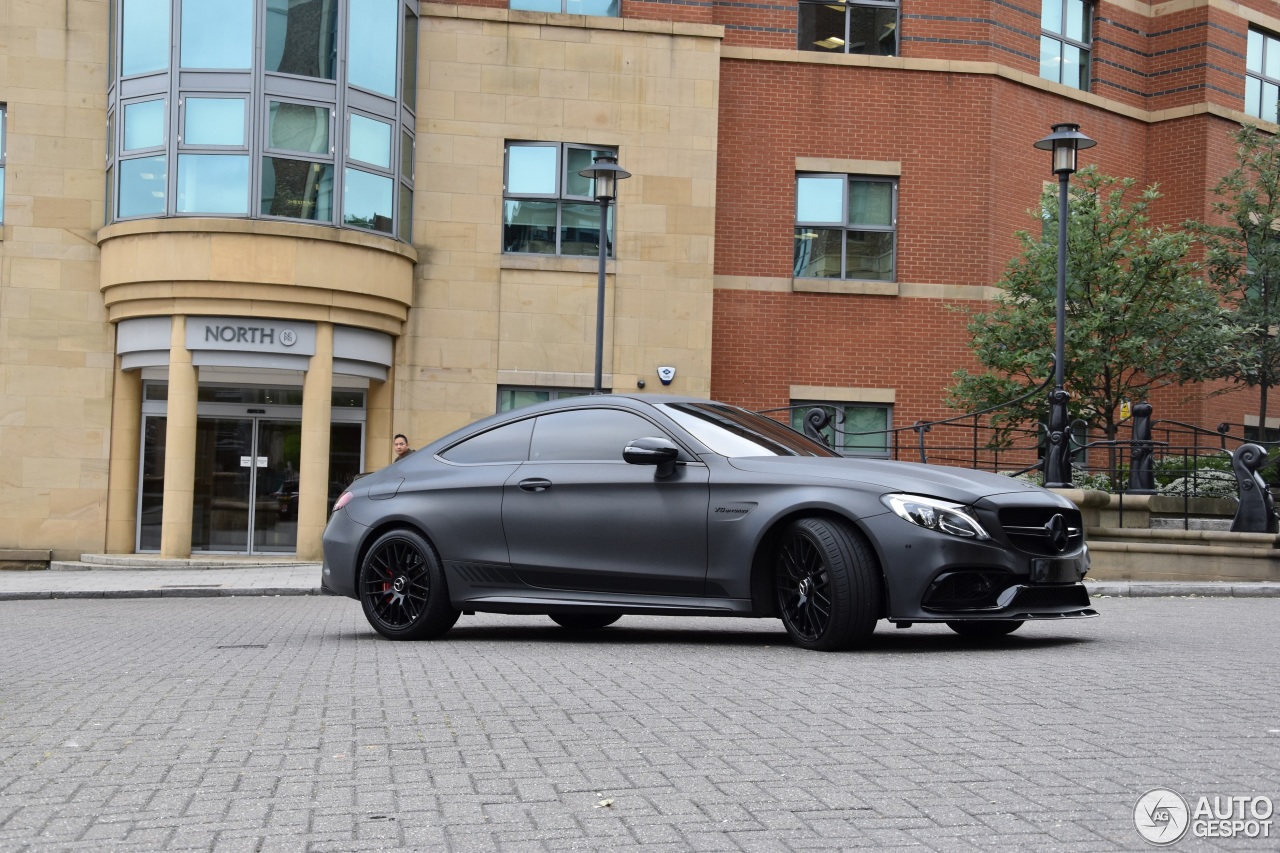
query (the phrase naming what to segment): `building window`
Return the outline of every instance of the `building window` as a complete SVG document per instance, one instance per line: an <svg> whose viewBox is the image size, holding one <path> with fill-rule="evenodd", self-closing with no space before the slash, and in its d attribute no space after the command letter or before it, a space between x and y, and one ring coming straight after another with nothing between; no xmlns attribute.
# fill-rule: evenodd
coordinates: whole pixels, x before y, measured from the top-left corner
<svg viewBox="0 0 1280 853"><path fill-rule="evenodd" d="M510 9L515 10L573 14L582 15L620 17L620 0L510 0Z"/></svg>
<svg viewBox="0 0 1280 853"><path fill-rule="evenodd" d="M794 268L793 275L798 278L828 278L882 281L895 281L896 215L896 179L835 175L803 174L797 176Z"/></svg>
<svg viewBox="0 0 1280 853"><path fill-rule="evenodd" d="M498 391L497 412L502 413L526 406L551 400L591 395L591 391L584 389L562 388L507 387L500 387Z"/></svg>
<svg viewBox="0 0 1280 853"><path fill-rule="evenodd" d="M211 4L202 0L111 0L109 18L112 31L108 102L107 220L186 215L290 219L369 230L410 240L412 219L418 11L418 0L232 0Z"/></svg>
<svg viewBox="0 0 1280 853"><path fill-rule="evenodd" d="M1085 91L1089 91L1092 5L1084 0L1043 0L1041 42L1040 77Z"/></svg>
<svg viewBox="0 0 1280 853"><path fill-rule="evenodd" d="M892 407L882 405L792 401L791 427L804 433L804 418L810 409L816 407L824 409L831 417L830 424L821 432L831 448L845 456L863 456L888 458L890 454L890 431L892 427Z"/></svg>
<svg viewBox="0 0 1280 853"><path fill-rule="evenodd" d="M798 49L803 50L839 53L891 56L897 55L898 0L852 0L836 3L799 0Z"/></svg>
<svg viewBox="0 0 1280 853"><path fill-rule="evenodd" d="M5 180L7 144L7 105L0 103L0 224L3 224L4 220Z"/></svg>
<svg viewBox="0 0 1280 853"><path fill-rule="evenodd" d="M1269 122L1277 123L1277 102L1280 98L1280 38L1250 27L1247 44L1247 64L1245 100L1245 113Z"/></svg>
<svg viewBox="0 0 1280 853"><path fill-rule="evenodd" d="M592 165L595 155L617 156L615 150L565 143L509 142L507 146L504 185L503 251L509 253L527 253L572 256L599 256L600 207L594 196L594 180L579 176L579 171ZM607 229L607 253L612 257L615 205L610 205Z"/></svg>

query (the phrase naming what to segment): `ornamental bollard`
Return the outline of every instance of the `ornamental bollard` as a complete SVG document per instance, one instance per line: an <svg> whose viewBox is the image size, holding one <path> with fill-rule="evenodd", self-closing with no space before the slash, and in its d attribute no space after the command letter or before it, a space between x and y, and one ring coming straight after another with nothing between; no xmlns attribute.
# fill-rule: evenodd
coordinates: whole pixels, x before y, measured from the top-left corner
<svg viewBox="0 0 1280 853"><path fill-rule="evenodd" d="M1257 444L1243 444L1232 453L1232 465L1239 488L1239 505L1230 529L1234 532L1280 533L1273 498L1258 471L1267 462L1267 451Z"/></svg>
<svg viewBox="0 0 1280 853"><path fill-rule="evenodd" d="M830 446L830 442L822 431L831 423L831 414L825 409L821 407L815 407L808 410L803 420L804 433L811 438L825 445Z"/></svg>
<svg viewBox="0 0 1280 853"><path fill-rule="evenodd" d="M1133 406L1133 437L1129 486L1127 492L1139 494L1155 494L1152 441L1151 422L1152 406L1146 402L1140 402Z"/></svg>

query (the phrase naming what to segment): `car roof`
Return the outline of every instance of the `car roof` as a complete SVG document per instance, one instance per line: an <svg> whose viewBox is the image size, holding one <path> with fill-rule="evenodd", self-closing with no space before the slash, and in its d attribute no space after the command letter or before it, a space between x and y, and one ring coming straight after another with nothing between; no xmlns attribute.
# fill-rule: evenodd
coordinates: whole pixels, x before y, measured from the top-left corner
<svg viewBox="0 0 1280 853"><path fill-rule="evenodd" d="M703 398L681 395L633 394L597 394L569 397L535 403L485 417L471 423L433 441L424 448L434 453L457 442L465 436L473 435L497 425L550 412L587 408L607 407L633 409L644 409L663 403L717 403Z"/></svg>

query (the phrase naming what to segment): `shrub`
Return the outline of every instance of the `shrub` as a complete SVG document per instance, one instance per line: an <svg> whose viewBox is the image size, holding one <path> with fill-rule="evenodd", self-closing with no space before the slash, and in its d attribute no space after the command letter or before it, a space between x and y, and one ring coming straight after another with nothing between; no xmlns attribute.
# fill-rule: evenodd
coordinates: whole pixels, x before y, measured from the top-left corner
<svg viewBox="0 0 1280 853"><path fill-rule="evenodd" d="M1234 475L1220 470L1199 470L1194 477L1179 477L1157 488L1157 493L1164 495L1219 498L1238 498L1239 489Z"/></svg>

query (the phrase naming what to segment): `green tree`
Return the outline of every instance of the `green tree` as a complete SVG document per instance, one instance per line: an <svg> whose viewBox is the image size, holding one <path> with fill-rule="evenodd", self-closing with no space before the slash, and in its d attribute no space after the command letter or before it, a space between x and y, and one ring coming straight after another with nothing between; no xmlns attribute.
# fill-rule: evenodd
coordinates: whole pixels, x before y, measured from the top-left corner
<svg viewBox="0 0 1280 853"><path fill-rule="evenodd" d="M1145 400L1154 388L1217 377L1225 362L1237 356L1234 328L1226 323L1215 293L1197 277L1197 266L1187 258L1194 239L1188 233L1150 225L1148 209L1160 195L1155 185L1130 198L1135 180L1110 177L1089 166L1077 173L1069 192L1068 255L1064 386L1071 396L1069 407L1073 421L1080 419L1112 440L1117 436L1121 402ZM1021 252L1007 265L993 309L969 315L970 346L987 372L974 374L962 369L954 374L947 405L963 411L976 411L1019 396L1052 374L1055 333L1058 215L1057 187L1048 187L1042 197L1035 232L1019 231ZM1036 395L996 413L991 424L1005 431L1047 419L1047 395Z"/></svg>
<svg viewBox="0 0 1280 853"><path fill-rule="evenodd" d="M1215 223L1187 222L1187 227L1200 238L1205 248L1204 265L1209 282L1217 289L1242 342L1239 359L1224 369L1224 376L1246 386L1259 388L1259 424L1265 424L1269 390L1280 381L1280 299L1280 218L1280 139L1248 124L1235 133L1237 166L1217 183L1212 210L1219 218Z"/></svg>

